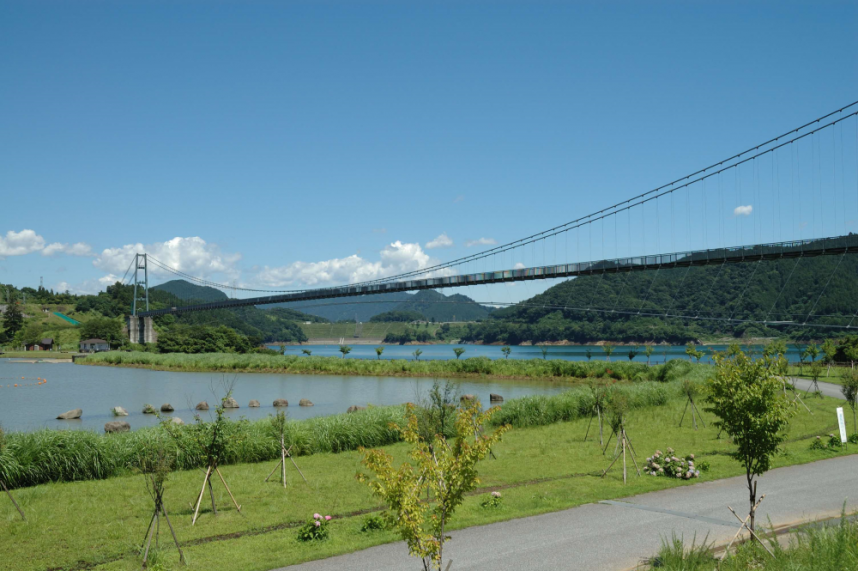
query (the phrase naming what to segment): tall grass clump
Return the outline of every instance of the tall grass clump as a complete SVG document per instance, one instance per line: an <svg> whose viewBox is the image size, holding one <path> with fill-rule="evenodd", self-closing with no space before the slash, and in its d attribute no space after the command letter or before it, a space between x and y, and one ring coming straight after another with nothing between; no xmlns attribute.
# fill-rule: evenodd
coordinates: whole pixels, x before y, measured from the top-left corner
<svg viewBox="0 0 858 571"><path fill-rule="evenodd" d="M130 352L106 352L89 356L80 362L84 364L143 367L163 370L221 372L278 372L298 374L310 374L390 376L480 377L592 379L599 378L638 382L647 381L670 382L695 370L709 370L709 365L695 366L683 360L673 360L666 364L649 367L645 363L553 360L536 359L526 360L492 359L482 357L445 361L426 361L351 359L312 356L215 353L197 354Z"/></svg>
<svg viewBox="0 0 858 571"><path fill-rule="evenodd" d="M748 542L736 548L716 566L721 571L745 571L749 569L764 571L825 570L858 569L858 522L851 521L844 516L838 522L808 527L794 534L787 547L783 547L775 540L766 540L774 558L757 542ZM664 541L659 553L650 563L650 568L668 571L710 571L717 565L706 543L685 547L682 540L675 537L670 541Z"/></svg>
<svg viewBox="0 0 858 571"><path fill-rule="evenodd" d="M6 446L0 458L0 476L11 489L51 482L101 479L129 473L137 460L149 450L160 447L170 450L176 457L176 468L184 470L203 467L207 460L193 441L193 424L185 427L171 427L169 433L161 426L145 428L132 432L104 435L92 431L54 430L45 429L28 433L8 433ZM320 417L288 423L286 445L293 446L293 453L303 455L325 452L340 452L365 447L378 447L398 442L399 434L389 428L391 422L401 423L404 416L404 406L374 407L355 413ZM235 421L234 432L238 437L230 439L224 451L223 463L228 464L270 461L280 457L279 443L273 441L268 432L269 420L250 421Z"/></svg>
<svg viewBox="0 0 858 571"><path fill-rule="evenodd" d="M534 395L510 400L491 418L494 425L508 424L517 428L544 425L591 416L595 403L593 391L588 388L576 388L554 396ZM608 398L614 394L623 396L627 399L630 410L664 405L681 394L679 383L642 382L628 385L614 385L610 387Z"/></svg>

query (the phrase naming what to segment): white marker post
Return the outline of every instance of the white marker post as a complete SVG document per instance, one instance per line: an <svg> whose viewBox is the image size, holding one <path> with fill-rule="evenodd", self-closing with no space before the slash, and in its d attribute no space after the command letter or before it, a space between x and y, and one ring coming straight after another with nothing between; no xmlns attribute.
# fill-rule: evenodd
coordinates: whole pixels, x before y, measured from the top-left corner
<svg viewBox="0 0 858 571"><path fill-rule="evenodd" d="M840 433L841 443L846 445L847 441L847 437L845 423L843 408L839 407L836 409L838 421Z"/></svg>

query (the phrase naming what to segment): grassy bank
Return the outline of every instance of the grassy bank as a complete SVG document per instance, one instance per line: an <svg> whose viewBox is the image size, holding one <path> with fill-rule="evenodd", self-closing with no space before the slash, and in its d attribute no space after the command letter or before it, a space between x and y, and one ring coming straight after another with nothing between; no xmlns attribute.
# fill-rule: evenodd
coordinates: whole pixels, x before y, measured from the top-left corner
<svg viewBox="0 0 858 571"><path fill-rule="evenodd" d="M282 373L381 376L412 376L458 378L476 377L493 378L608 378L639 381L660 379L675 366L670 364L650 367L643 363L593 361L589 362L535 359L527 360L490 359L485 357L475 357L461 360L435 361L344 359L336 357L320 357L214 353L193 354L173 353L163 354L139 352L105 352L90 356L80 362L81 364L138 367L156 370L204 372L277 372Z"/></svg>
<svg viewBox="0 0 858 571"><path fill-rule="evenodd" d="M21 487L50 482L104 479L129 473L129 466L156 441L163 441L175 452L180 469L191 469L204 466L204 458L185 452L193 446L178 446L159 426L126 433L107 435L89 431L61 431L45 429L27 433L12 433L7 436L7 447L0 457L0 478L11 487ZM389 428L391 422L402 423L404 406L375 407L356 413L318 417L289 423L286 441L296 455L303 456L324 453L355 450L360 447L377 447L399 442L399 434ZM537 426L578 419L586 416L593 405L593 394L588 388L577 388L551 397L529 397L508 400L492 420L494 425L509 424L515 427ZM262 462L278 458L279 448L268 432L268 420L253 421L238 421L238 433L227 445L225 464ZM679 396L679 382L663 383L646 382L637 384L615 385L614 390L627 396L630 407L634 410L664 405Z"/></svg>
<svg viewBox="0 0 858 571"><path fill-rule="evenodd" d="M220 515L214 516L204 501L202 518L192 528L190 502L199 492L203 474L198 469L174 473L167 485L165 503L189 561L188 569L262 571L398 540L388 531L360 532L366 512L379 509L378 501L353 476L360 468L360 455L353 450L337 454L323 452L296 459L310 483L306 485L290 464L287 471L289 487L263 480L274 466L274 461L223 466L222 471L243 510L238 515L220 484L214 487ZM103 480L38 485L13 491L30 520L22 523L10 501L0 501L0 547L4 569L19 571L53 568L110 571L140 569L140 559L134 550L143 538L152 507L141 476L131 475ZM572 421L512 430L494 450L498 458L480 463L481 489L467 500L451 522L454 529L558 510L577 505L688 484L682 480L634 475L624 487L620 470L615 468L604 480L598 476L610 459L602 455L597 438L583 441L588 419L578 418ZM711 465L700 481L739 475L742 469L726 454L733 448L726 439L718 439L706 413L707 429L676 428L685 402L680 398L671 398L665 406L639 408L629 415L628 430L642 461L657 448L674 447L679 454L693 453ZM808 443L814 435L835 431L834 407L842 403L831 399L807 398L814 415L802 411L792 422L784 453L775 458L773 468L837 456L845 451L811 451ZM334 515L329 541L308 544L297 541L295 527L316 512ZM162 535L158 558L167 568L180 569L175 551L166 549L170 535ZM489 491L498 489L504 494L501 508L484 509L478 503ZM401 443L385 447L400 462L406 459L407 446ZM416 559L410 568L419 569Z"/></svg>
<svg viewBox="0 0 858 571"><path fill-rule="evenodd" d="M10 352L6 352L0 353L0 358L12 358L35 359L57 359L72 360L72 353L62 353L58 351L12 351Z"/></svg>

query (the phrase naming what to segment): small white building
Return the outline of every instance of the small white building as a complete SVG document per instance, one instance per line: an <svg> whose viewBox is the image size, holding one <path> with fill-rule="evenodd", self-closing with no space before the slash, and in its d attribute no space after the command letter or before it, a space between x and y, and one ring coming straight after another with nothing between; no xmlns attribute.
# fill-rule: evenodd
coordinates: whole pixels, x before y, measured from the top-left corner
<svg viewBox="0 0 858 571"><path fill-rule="evenodd" d="M79 346L80 352L92 352L109 351L110 347L108 342L101 339L97 339L93 338L93 339L82 340Z"/></svg>

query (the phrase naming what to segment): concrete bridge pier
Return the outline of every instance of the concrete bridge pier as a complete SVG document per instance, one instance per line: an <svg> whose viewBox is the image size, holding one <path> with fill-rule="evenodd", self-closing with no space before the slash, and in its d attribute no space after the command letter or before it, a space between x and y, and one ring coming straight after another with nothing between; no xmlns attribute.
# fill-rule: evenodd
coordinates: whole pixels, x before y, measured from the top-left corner
<svg viewBox="0 0 858 571"><path fill-rule="evenodd" d="M157 342L157 334L154 328L152 317L147 317L129 316L127 323L129 338L132 343L144 344Z"/></svg>

